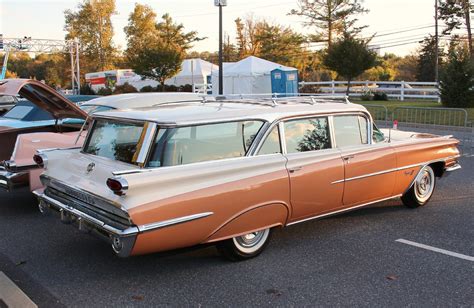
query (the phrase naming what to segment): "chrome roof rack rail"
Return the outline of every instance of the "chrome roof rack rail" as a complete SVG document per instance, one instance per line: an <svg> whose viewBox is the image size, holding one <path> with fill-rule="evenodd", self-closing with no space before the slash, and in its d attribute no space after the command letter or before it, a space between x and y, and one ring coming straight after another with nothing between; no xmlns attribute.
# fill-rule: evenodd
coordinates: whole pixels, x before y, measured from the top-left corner
<svg viewBox="0 0 474 308"><path fill-rule="evenodd" d="M231 95L231 97L220 97L216 99L216 102L223 104L226 103L237 103L250 104L270 106L275 107L279 105L292 104L290 103L299 104L309 104L314 105L320 103L331 102L350 103L348 96L336 95L321 95L313 94L303 95L306 93L302 93L297 96L283 97L276 97L280 94L276 93L272 93L270 94L247 94L252 98L245 98L246 94Z"/></svg>

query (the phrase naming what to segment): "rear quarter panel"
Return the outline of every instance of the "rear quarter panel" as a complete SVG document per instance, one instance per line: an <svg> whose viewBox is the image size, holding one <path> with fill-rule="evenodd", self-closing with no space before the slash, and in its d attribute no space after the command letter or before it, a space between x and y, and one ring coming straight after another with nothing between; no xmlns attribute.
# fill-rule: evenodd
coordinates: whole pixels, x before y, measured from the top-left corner
<svg viewBox="0 0 474 308"><path fill-rule="evenodd" d="M125 198L128 211L133 222L137 225L142 225L205 212L215 213L208 217L140 234L138 237L132 254L142 254L173 249L230 238L241 234L269 227L284 226L291 212L289 204L289 178L285 167L286 159L281 155L258 156L165 168L149 174L134 175L127 178L131 189Z"/></svg>
<svg viewBox="0 0 474 308"><path fill-rule="evenodd" d="M439 138L423 139L417 139L405 141L400 141L393 143L394 148L397 156L397 165L399 170L396 173L396 185L394 191L394 195L403 194L409 187L417 175L419 171L424 165L436 162L447 162L449 163L459 157L459 151L457 147L459 140L440 137Z"/></svg>

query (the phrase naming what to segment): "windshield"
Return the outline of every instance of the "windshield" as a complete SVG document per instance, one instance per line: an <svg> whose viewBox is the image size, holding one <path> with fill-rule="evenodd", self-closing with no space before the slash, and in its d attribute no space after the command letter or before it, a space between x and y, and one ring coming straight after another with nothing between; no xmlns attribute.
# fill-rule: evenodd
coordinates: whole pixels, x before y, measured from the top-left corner
<svg viewBox="0 0 474 308"><path fill-rule="evenodd" d="M24 119L34 108L33 106L17 106L19 105L15 106L2 116L5 118L20 120Z"/></svg>
<svg viewBox="0 0 474 308"><path fill-rule="evenodd" d="M245 156L259 131L263 125L263 121L243 121L239 122L233 122L212 124L164 129L160 129L153 145L150 159L147 165L149 167L156 167L180 165L192 163L230 158L241 157Z"/></svg>
<svg viewBox="0 0 474 308"><path fill-rule="evenodd" d="M136 123L120 122L112 120L96 120L92 128L91 132L83 150L84 153L95 155L132 164L138 165L137 160L141 145L140 140L143 140L142 134L144 134L144 123Z"/></svg>

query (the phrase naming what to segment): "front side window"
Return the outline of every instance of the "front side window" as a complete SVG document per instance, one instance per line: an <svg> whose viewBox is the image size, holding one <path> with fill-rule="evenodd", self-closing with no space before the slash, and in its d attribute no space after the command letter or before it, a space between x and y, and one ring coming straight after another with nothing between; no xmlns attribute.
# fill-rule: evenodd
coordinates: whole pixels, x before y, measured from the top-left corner
<svg viewBox="0 0 474 308"><path fill-rule="evenodd" d="M367 123L367 119L361 116L353 115L347 116L334 116L334 124L336 144L338 148L366 144L368 143Z"/></svg>
<svg viewBox="0 0 474 308"><path fill-rule="evenodd" d="M144 134L144 129L145 123L133 123L121 122L110 120L96 120L93 126L92 130L82 152L132 164L137 164L137 159L141 146L142 134Z"/></svg>
<svg viewBox="0 0 474 308"><path fill-rule="evenodd" d="M319 118L303 119L289 121L284 124L285 130L285 139L287 147L287 153L293 153L327 149L331 148L331 141L328 121L328 117L317 117Z"/></svg>
<svg viewBox="0 0 474 308"><path fill-rule="evenodd" d="M206 161L217 160L229 158L242 157L246 155L257 134L263 125L263 121L242 121L240 122L233 122L201 125L197 126L183 127L164 129L160 129L153 146L148 166L153 168L165 166L171 166L187 164Z"/></svg>

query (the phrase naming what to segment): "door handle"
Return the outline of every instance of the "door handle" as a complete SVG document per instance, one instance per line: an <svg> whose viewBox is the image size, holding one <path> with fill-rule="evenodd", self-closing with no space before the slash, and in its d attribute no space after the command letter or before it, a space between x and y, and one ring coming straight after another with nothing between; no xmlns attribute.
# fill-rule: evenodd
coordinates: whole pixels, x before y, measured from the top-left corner
<svg viewBox="0 0 474 308"><path fill-rule="evenodd" d="M343 157L343 159L344 161L348 161L354 158L356 156L352 155L347 156Z"/></svg>
<svg viewBox="0 0 474 308"><path fill-rule="evenodd" d="M303 167L300 166L296 167L288 169L290 173L293 173L301 170L302 168Z"/></svg>

